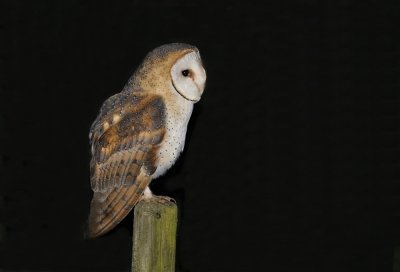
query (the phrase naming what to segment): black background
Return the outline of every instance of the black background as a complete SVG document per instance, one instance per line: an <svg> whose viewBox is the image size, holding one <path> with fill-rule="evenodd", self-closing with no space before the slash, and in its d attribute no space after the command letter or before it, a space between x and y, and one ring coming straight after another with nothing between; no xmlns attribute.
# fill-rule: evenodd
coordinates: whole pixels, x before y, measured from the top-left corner
<svg viewBox="0 0 400 272"><path fill-rule="evenodd" d="M379 1L274 1L262 3L239 1L216 2L196 1L33 1L10 0L1 2L0 31L1 35L0 160L1 174L0 269L42 271L130 271L132 216L128 217L115 231L96 241L84 241L82 234L90 203L88 130L104 100L120 90L147 52L160 45L171 42L188 42L200 48L208 76L206 90L191 119L185 151L176 166L164 177L152 183L155 193L175 197L180 209L177 258L177 270L190 272L199 271L392 271L393 248L400 243L400 196L398 183L400 178L400 104L399 88L400 57L398 18L400 13L399 2Z"/></svg>

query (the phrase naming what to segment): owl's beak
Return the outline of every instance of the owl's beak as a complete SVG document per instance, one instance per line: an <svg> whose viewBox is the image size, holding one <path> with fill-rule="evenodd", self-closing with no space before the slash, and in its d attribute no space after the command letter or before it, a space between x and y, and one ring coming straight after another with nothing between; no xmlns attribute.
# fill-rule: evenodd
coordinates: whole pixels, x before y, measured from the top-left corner
<svg viewBox="0 0 400 272"><path fill-rule="evenodd" d="M206 73L204 68L202 68L202 72L201 75L198 75L197 80L195 82L196 85L199 93L199 98L196 102L199 100L200 100L202 94L205 88L206 78Z"/></svg>
<svg viewBox="0 0 400 272"><path fill-rule="evenodd" d="M198 92L198 98L195 100L194 101L195 103L199 101L200 100L205 88L205 80L201 82L194 82L197 88Z"/></svg>

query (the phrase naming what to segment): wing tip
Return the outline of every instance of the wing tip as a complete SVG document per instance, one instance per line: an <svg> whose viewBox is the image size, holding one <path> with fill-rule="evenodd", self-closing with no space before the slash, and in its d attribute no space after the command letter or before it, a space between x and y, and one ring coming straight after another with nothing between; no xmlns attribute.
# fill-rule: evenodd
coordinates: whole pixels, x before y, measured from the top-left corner
<svg viewBox="0 0 400 272"><path fill-rule="evenodd" d="M105 235L111 231L112 230L113 230L116 225L108 226L106 227L101 225L101 224L92 223L91 224L89 220L86 224L85 230L84 230L83 234L83 238L86 240L93 240Z"/></svg>
<svg viewBox="0 0 400 272"><path fill-rule="evenodd" d="M85 227L83 233L83 238L86 240L92 240L97 238L101 236L102 235L97 228L95 224L91 224L89 220L87 223L86 221Z"/></svg>

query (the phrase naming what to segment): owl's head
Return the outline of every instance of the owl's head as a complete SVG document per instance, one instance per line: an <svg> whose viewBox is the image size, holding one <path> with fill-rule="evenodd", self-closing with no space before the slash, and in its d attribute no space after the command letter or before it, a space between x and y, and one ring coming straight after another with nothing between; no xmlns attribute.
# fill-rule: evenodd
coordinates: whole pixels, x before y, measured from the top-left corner
<svg viewBox="0 0 400 272"><path fill-rule="evenodd" d="M206 75L205 70L202 65L200 55L197 49L187 53L178 58L176 62L173 65L170 72L171 76L172 83L175 90L179 93L185 98L194 102L199 101L204 90L206 79Z"/></svg>
<svg viewBox="0 0 400 272"><path fill-rule="evenodd" d="M202 63L198 49L191 45L180 43L174 43L161 46L155 49L148 54L144 60L141 66L136 72L134 76L134 81L142 87L146 87L152 89L167 89L176 92L184 98L193 102L199 101L204 90L206 79L206 73Z"/></svg>

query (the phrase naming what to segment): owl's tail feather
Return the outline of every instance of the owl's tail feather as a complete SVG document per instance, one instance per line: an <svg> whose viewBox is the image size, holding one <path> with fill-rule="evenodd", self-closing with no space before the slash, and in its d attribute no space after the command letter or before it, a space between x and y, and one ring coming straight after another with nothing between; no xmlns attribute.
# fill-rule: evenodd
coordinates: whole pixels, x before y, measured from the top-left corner
<svg viewBox="0 0 400 272"><path fill-rule="evenodd" d="M141 173L137 178L135 183L131 185L124 185L120 187L116 187L106 192L95 192L91 204L87 228L85 234L85 238L92 239L96 238L108 232L124 219L137 203L143 192L150 182L150 177Z"/></svg>

